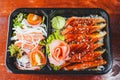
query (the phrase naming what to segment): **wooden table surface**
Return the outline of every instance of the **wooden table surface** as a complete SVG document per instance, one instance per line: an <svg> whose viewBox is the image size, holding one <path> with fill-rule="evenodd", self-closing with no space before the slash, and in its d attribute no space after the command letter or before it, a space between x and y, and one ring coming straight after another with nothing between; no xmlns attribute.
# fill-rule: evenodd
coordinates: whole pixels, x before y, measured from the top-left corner
<svg viewBox="0 0 120 80"><path fill-rule="evenodd" d="M119 60L120 56L120 0L0 0L0 80L110 80L110 79L107 79L111 77L111 79L112 80L118 80L117 78L115 79L116 73L118 78L120 76L119 72L120 64ZM110 17L111 35L112 39L111 40L112 45L113 61L113 66L112 70L108 73L103 75L48 75L24 74L15 74L8 72L5 66L5 62L6 46L6 42L8 27L8 17L11 12L15 9L18 8L22 8L20 7L39 8L101 8L105 10L109 13ZM112 72L115 72L114 75L111 75ZM116 67L117 65L117 69Z"/></svg>

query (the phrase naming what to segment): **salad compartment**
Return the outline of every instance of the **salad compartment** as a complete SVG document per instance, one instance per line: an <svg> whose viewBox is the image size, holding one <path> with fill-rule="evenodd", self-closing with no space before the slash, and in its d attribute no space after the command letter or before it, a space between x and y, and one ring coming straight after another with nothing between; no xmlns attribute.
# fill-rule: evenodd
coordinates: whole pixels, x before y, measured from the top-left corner
<svg viewBox="0 0 120 80"><path fill-rule="evenodd" d="M44 15L44 23L47 27L48 25L48 16L45 12L44 10L35 8L33 9L32 7L31 9L27 8L21 8L17 9L11 13L10 17L9 15L9 20L8 24L9 28L8 29L8 36L7 45L6 60L6 66L8 70L14 73L21 73L19 74L25 73L30 74L28 73L33 73L34 74L39 73L39 74L44 72L44 69L45 71L47 64L46 66L47 62L47 58L44 59L46 60L45 65L44 64L40 70L31 70L33 69L27 70L22 69L24 70L17 69L20 67L16 66L15 62L16 60L16 58L15 57L11 57L9 49L9 46L15 43L15 40L12 40L12 38L14 34L13 34L15 31L13 28L18 26L13 25L14 23L15 18L19 16L18 15L22 14L25 15L23 14L28 15L30 13L35 14L35 15L43 17ZM29 29L30 31L29 32L34 33L34 31L31 27L30 30L28 25L28 30L26 30L26 33ZM47 33L48 29L46 26L46 33ZM21 31L25 31L21 29L17 31L15 32L17 32L21 30ZM46 57L46 55L44 51L44 54L42 54ZM25 22L25 19L23 24L27 24ZM35 36L35 34L31 34L33 35L34 38ZM45 51L45 48L44 46L43 49ZM46 34L46 38L47 38L47 34ZM23 37L25 38L28 36ZM22 60L21 58L21 60L24 62L23 60L25 59ZM27 33L29 34L31 33Z"/></svg>

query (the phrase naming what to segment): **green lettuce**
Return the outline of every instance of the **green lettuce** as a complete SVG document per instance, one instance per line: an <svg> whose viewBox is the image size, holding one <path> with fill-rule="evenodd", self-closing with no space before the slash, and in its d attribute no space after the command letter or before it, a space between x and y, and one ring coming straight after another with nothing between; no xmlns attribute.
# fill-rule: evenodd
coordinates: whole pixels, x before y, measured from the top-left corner
<svg viewBox="0 0 120 80"><path fill-rule="evenodd" d="M45 16L43 16L42 21L43 25L44 24L45 18Z"/></svg>
<svg viewBox="0 0 120 80"><path fill-rule="evenodd" d="M50 50L49 49L49 45L47 43L46 46L46 52L49 56Z"/></svg>
<svg viewBox="0 0 120 80"><path fill-rule="evenodd" d="M47 40L47 43L51 43L52 41L57 39L65 41L64 40L64 36L60 34L60 32L61 31L57 30L55 31L50 35L49 36Z"/></svg>
<svg viewBox="0 0 120 80"><path fill-rule="evenodd" d="M44 46L45 44L46 46L46 40L43 40L39 42L39 44Z"/></svg>
<svg viewBox="0 0 120 80"><path fill-rule="evenodd" d="M54 69L52 70L55 70L56 71L60 69L60 66L56 66L52 64L49 65Z"/></svg>
<svg viewBox="0 0 120 80"><path fill-rule="evenodd" d="M10 52L10 56L13 57L21 58L20 57L22 56L23 50L22 52L21 48L19 48L13 44L12 44L8 47L8 51Z"/></svg>
<svg viewBox="0 0 120 80"><path fill-rule="evenodd" d="M18 27L22 28L23 25L21 23L24 18L27 18L27 14L19 13L15 19L13 19L13 25L14 27Z"/></svg>

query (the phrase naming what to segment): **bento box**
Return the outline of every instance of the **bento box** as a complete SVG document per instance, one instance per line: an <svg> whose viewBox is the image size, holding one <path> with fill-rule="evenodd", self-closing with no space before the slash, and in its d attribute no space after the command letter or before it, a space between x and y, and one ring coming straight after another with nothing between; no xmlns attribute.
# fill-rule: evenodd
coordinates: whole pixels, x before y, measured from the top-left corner
<svg viewBox="0 0 120 80"><path fill-rule="evenodd" d="M109 16L106 11L96 8L48 8L50 9L44 8L20 8L15 10L14 10L9 17L8 26L8 34L6 52L6 66L8 70L14 73L21 74L104 74L108 72L111 68L112 66L112 56L110 38L110 23Z"/></svg>

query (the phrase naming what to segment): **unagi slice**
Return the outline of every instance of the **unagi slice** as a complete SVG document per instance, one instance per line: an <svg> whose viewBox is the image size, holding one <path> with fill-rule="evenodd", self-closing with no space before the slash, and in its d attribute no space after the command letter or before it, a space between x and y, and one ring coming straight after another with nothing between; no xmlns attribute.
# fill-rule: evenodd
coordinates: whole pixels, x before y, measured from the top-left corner
<svg viewBox="0 0 120 80"><path fill-rule="evenodd" d="M106 50L105 49L101 51L97 51L93 52L87 54L81 58L81 62L86 61L93 61L102 55Z"/></svg>
<svg viewBox="0 0 120 80"><path fill-rule="evenodd" d="M70 57L72 54L72 56L76 54L74 53L78 53L85 54L89 52L92 52L98 48L104 45L102 42L101 42L94 44L95 43L88 44L84 43L78 44L70 44Z"/></svg>
<svg viewBox="0 0 120 80"><path fill-rule="evenodd" d="M105 49L101 51L97 51L93 52L87 54L82 57L80 56L82 55L76 54L75 53L75 57L74 55L70 60L65 62L64 64L60 66L60 69L73 63L79 62L83 62L94 61L95 60L103 54L106 50ZM79 58L80 57L82 58Z"/></svg>
<svg viewBox="0 0 120 80"><path fill-rule="evenodd" d="M92 38L102 38L103 37L108 33L105 31L101 32L88 35L89 36Z"/></svg>
<svg viewBox="0 0 120 80"><path fill-rule="evenodd" d="M73 65L69 65L63 68L66 70L81 70L85 69L92 68L99 66L104 65L107 63L106 61L102 59L99 59L91 62L90 60L89 62L77 63Z"/></svg>
<svg viewBox="0 0 120 80"><path fill-rule="evenodd" d="M103 46L105 44L101 42L97 42L99 43L91 44L90 45L89 50L92 51L96 50L98 48Z"/></svg>
<svg viewBox="0 0 120 80"><path fill-rule="evenodd" d="M85 51L87 47L87 44L80 43L82 44L70 44L70 54L79 53L81 53Z"/></svg>
<svg viewBox="0 0 120 80"><path fill-rule="evenodd" d="M95 58L96 59L98 56L100 56L104 51L96 51L95 53L94 50L95 50L100 47L103 46L103 43L96 43L96 44L91 43L91 44L72 44L70 45L70 54L69 55L71 59L70 60L71 62L81 62L81 61L88 60L89 61L90 59L93 60ZM89 58L89 59L85 59L87 55L87 58ZM89 57L89 56L91 56ZM99 54L99 55L98 54ZM95 57L96 57L96 58Z"/></svg>
<svg viewBox="0 0 120 80"><path fill-rule="evenodd" d="M89 26L99 23L105 23L107 21L102 17L96 17L92 18L88 17L70 17L72 18L68 18L66 22L66 25L64 26L72 25L70 26L80 25L85 26L83 25L87 26L85 25Z"/></svg>
<svg viewBox="0 0 120 80"><path fill-rule="evenodd" d="M93 40L102 38L107 34L106 31L102 31L104 32L100 32L89 34L78 34L80 33L76 34L68 34L64 35L65 39L66 42L70 42L75 41L80 42L85 40L86 42L87 40L87 39L91 38L92 39L90 40L95 39Z"/></svg>
<svg viewBox="0 0 120 80"><path fill-rule="evenodd" d="M95 22L96 23L105 23L107 21L102 17L96 17L94 18Z"/></svg>
<svg viewBox="0 0 120 80"><path fill-rule="evenodd" d="M72 22L76 20L76 17L71 17L67 19L65 26L67 26Z"/></svg>
<svg viewBox="0 0 120 80"><path fill-rule="evenodd" d="M73 30L73 27L69 25L69 26L62 30L61 33L62 35L66 35L64 34L68 33Z"/></svg>
<svg viewBox="0 0 120 80"><path fill-rule="evenodd" d="M106 27L106 22L105 24L101 24L93 26L92 27L90 30L90 33L92 33L99 30L104 29L102 28Z"/></svg>
<svg viewBox="0 0 120 80"><path fill-rule="evenodd" d="M80 62L89 61L93 61L102 55L106 50L104 49L105 50L92 52L86 54L83 56L82 56L78 54L77 53L74 57L74 54L70 60L71 63L76 62ZM82 58L79 58L80 57Z"/></svg>
<svg viewBox="0 0 120 80"><path fill-rule="evenodd" d="M68 34L64 35L66 42L76 41L74 40L78 39L80 39L78 40L82 39L82 36L84 35L80 34Z"/></svg>

